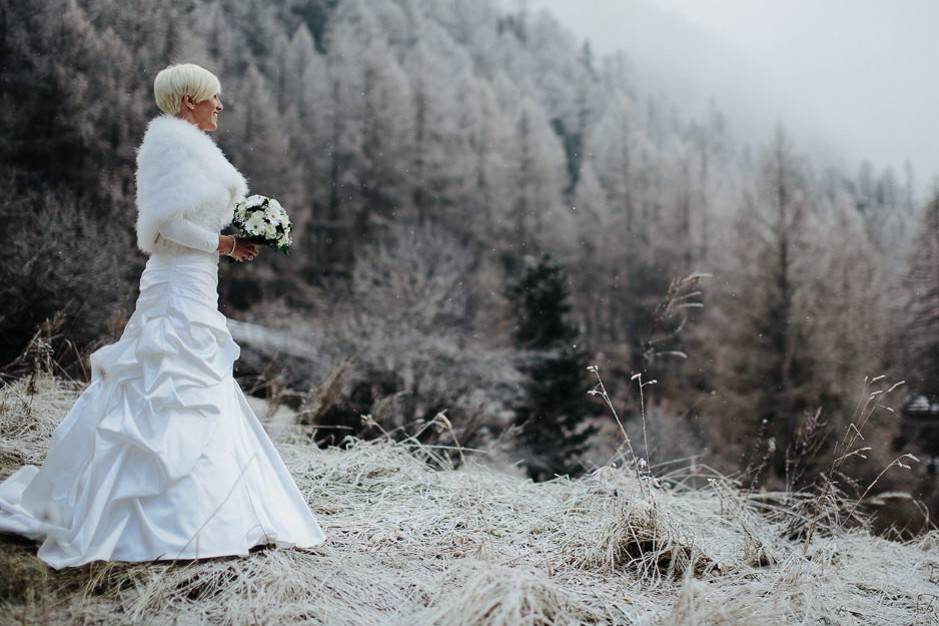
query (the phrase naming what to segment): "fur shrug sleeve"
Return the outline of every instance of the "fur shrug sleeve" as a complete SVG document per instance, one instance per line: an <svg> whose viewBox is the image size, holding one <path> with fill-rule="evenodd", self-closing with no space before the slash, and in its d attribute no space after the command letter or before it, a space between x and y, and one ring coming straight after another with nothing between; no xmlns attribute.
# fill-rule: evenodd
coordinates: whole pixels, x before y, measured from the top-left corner
<svg viewBox="0 0 939 626"><path fill-rule="evenodd" d="M137 245L143 252L150 254L161 226L181 217L185 217L205 226L219 230L231 223L234 203L248 194L247 181L228 160L210 136L193 124L180 118L163 114L151 120L136 154Z"/></svg>

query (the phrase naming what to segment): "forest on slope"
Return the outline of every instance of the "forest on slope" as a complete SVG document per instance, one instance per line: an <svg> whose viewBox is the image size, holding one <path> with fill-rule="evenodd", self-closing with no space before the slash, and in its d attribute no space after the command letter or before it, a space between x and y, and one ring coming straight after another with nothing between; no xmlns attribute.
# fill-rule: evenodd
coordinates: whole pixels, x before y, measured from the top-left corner
<svg viewBox="0 0 939 626"><path fill-rule="evenodd" d="M80 354L117 337L129 311L145 257L134 248L134 150L153 115L152 79L170 62L197 62L220 76L224 106L216 141L249 181L252 192L278 197L295 220L295 254L221 269L220 303L226 315L283 333L313 356L255 353L246 344L240 374L260 377L260 391L310 390L297 400L309 421L367 436L366 412L388 430L446 412L464 446L520 423L532 476L583 471L615 438L591 421L604 408L586 393L596 363L631 432L637 432L641 408L633 373L656 383L643 387L645 457L652 463L695 455L726 472L742 471L749 484L800 486L790 470L794 457L811 467L829 464L833 441L848 425L878 375L918 393L939 394L939 199L916 199L912 168L846 171L815 166L781 125L763 138L737 138L718 108L699 120L635 83L626 52L598 58L548 13L506 12L489 0L185 0L43 0L32 4L0 0L0 215L5 258L0 270L0 363L16 363L42 321L63 310L66 319L49 341L59 360L81 376ZM899 406L876 414L869 458L852 460L851 471L865 485L904 450ZM939 501L925 460L911 471L890 470L880 485L911 490L935 511ZM554 459L546 449L571 439L572 459Z"/></svg>

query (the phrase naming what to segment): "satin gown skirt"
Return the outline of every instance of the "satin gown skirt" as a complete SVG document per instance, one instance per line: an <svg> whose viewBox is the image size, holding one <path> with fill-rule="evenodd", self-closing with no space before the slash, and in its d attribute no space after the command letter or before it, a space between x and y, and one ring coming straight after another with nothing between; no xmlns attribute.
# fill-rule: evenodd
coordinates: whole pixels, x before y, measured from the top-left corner
<svg viewBox="0 0 939 626"><path fill-rule="evenodd" d="M37 556L54 568L80 565L94 560L141 561L244 555L255 545L272 543L279 547L311 547L325 541L325 535L233 376L233 363L241 354L218 307L218 254L154 252L142 273L136 307L119 340L91 354L92 378L55 431L43 466L25 465L0 484L0 530L42 540Z"/></svg>

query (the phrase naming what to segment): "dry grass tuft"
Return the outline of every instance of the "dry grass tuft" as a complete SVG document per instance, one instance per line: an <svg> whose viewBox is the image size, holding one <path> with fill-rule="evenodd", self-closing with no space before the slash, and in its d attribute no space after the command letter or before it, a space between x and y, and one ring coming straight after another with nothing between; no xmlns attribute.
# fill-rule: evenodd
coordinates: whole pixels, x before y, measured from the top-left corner
<svg viewBox="0 0 939 626"><path fill-rule="evenodd" d="M597 567L606 572L611 572L619 568L631 568L641 580L656 580L663 576L672 579L679 579L688 571L699 577L716 568L716 563L695 544L692 536L682 531L667 516L661 515L656 505L638 500L618 502L614 518L603 527L596 548L585 553L580 565L586 567Z"/></svg>
<svg viewBox="0 0 939 626"><path fill-rule="evenodd" d="M515 626L524 624L541 625L574 623L583 624L606 624L608 616L571 595L542 571L525 565L508 567L486 560L462 559L451 569L443 587L455 590L452 594L440 599L433 607L400 620L400 624L426 623L441 626Z"/></svg>

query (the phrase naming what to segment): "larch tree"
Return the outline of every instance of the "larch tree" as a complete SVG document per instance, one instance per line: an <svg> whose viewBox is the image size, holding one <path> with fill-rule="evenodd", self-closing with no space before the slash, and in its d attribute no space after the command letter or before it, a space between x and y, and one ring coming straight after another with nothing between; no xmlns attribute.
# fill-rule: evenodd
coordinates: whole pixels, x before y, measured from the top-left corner
<svg viewBox="0 0 939 626"><path fill-rule="evenodd" d="M830 200L818 199L821 209L818 221L818 232L831 233L829 237L815 239L811 256L815 259L815 270L807 275L811 297L815 309L812 347L820 366L815 375L817 386L811 393L826 409L826 419L834 424L847 414L863 390L864 377L878 375L879 361L887 350L890 337L887 303L888 283L881 254L870 238L862 217L848 194L841 190Z"/></svg>
<svg viewBox="0 0 939 626"><path fill-rule="evenodd" d="M735 247L737 255L733 283L727 286L722 304L727 312L723 344L731 353L725 370L724 391L738 396L735 422L743 427L735 430L733 443L743 446L763 429L773 440L765 453L779 477L785 472L785 452L793 441L801 413L808 405L807 392L818 370L810 343L812 314L807 298L807 276L811 274L808 254L809 216L812 199L803 159L796 155L785 131L779 125L769 145L764 148L761 158L759 175L752 193L744 199L739 213Z"/></svg>
<svg viewBox="0 0 939 626"><path fill-rule="evenodd" d="M612 335L611 325L615 323L609 316L609 297L607 275L611 268L609 253L617 244L615 236L611 236L612 217L607 196L596 174L592 161L588 159L581 164L574 195L571 213L576 223L576 244L562 260L571 269L573 301L577 304L575 311L584 322L587 337L594 347L601 345Z"/></svg>
<svg viewBox="0 0 939 626"><path fill-rule="evenodd" d="M541 108L528 97L521 102L515 122L514 140L509 163L509 178L511 187L514 191L510 231L515 250L510 251L508 262L510 267L524 254L530 254L541 245L540 237L548 221L556 218L561 209L560 192L564 185L565 157L559 140L553 131Z"/></svg>
<svg viewBox="0 0 939 626"><path fill-rule="evenodd" d="M312 266L318 266L313 230L314 214L327 200L325 181L328 176L327 160L324 153L329 139L327 126L328 112L322 109L329 101L329 76L325 58L316 50L313 38L305 24L300 23L287 45L279 73L284 84L283 92L284 110L282 114L285 128L290 129L288 137L290 162L298 165L299 188L292 212L296 240L313 246L310 257L305 259Z"/></svg>
<svg viewBox="0 0 939 626"><path fill-rule="evenodd" d="M625 94L618 94L614 101L609 103L591 134L587 150L595 164L597 176L607 195L611 219L609 227L614 236L608 251L607 283L609 318L618 322L611 326L611 342L625 341L629 372L641 372L646 366L643 357L642 341L651 323L652 309L664 290L662 282L668 279L648 266L652 256L648 221L643 219L643 209L649 201L649 158L655 151L642 129L630 99Z"/></svg>
<svg viewBox="0 0 939 626"><path fill-rule="evenodd" d="M252 182L252 192L281 197L285 200L284 204L289 207L295 198L295 189L297 165L288 161L290 156L288 133L276 108L276 100L264 75L252 64L248 68L245 78L236 96L237 100L228 115L228 132L224 137L225 144L238 158L239 165Z"/></svg>
<svg viewBox="0 0 939 626"><path fill-rule="evenodd" d="M508 158L513 141L512 125L499 106L496 96L489 82L476 77L469 68L465 68L456 80L455 91L457 121L462 137L462 151L459 159L463 167L461 171L463 180L457 201L467 215L471 215L472 219L463 221L462 228L481 244L491 246L500 234L500 224L508 218L511 205L508 177Z"/></svg>
<svg viewBox="0 0 939 626"><path fill-rule="evenodd" d="M333 27L328 35L336 117L334 129L335 172L339 187L331 205L342 205L344 213L351 215L353 231L358 238L372 234L382 223L397 217L409 192L410 140L412 136L411 91L409 81L391 50L371 5L360 0L341 4L334 15Z"/></svg>
<svg viewBox="0 0 939 626"><path fill-rule="evenodd" d="M446 211L453 211L460 194L460 178L468 165L461 149L461 134L457 124L455 92L447 84L461 74L468 61L432 52L441 49L445 50L455 47L448 35L433 23L425 23L419 20L417 24L416 41L405 53L402 68L410 78L413 116L412 124L410 179L412 183L412 201L418 222L424 223L432 217L441 218ZM463 222L458 215L452 222Z"/></svg>
<svg viewBox="0 0 939 626"><path fill-rule="evenodd" d="M939 182L919 221L913 245L909 249L909 264L905 282L909 291L904 338L907 370L910 374L911 386L920 392L939 396Z"/></svg>

